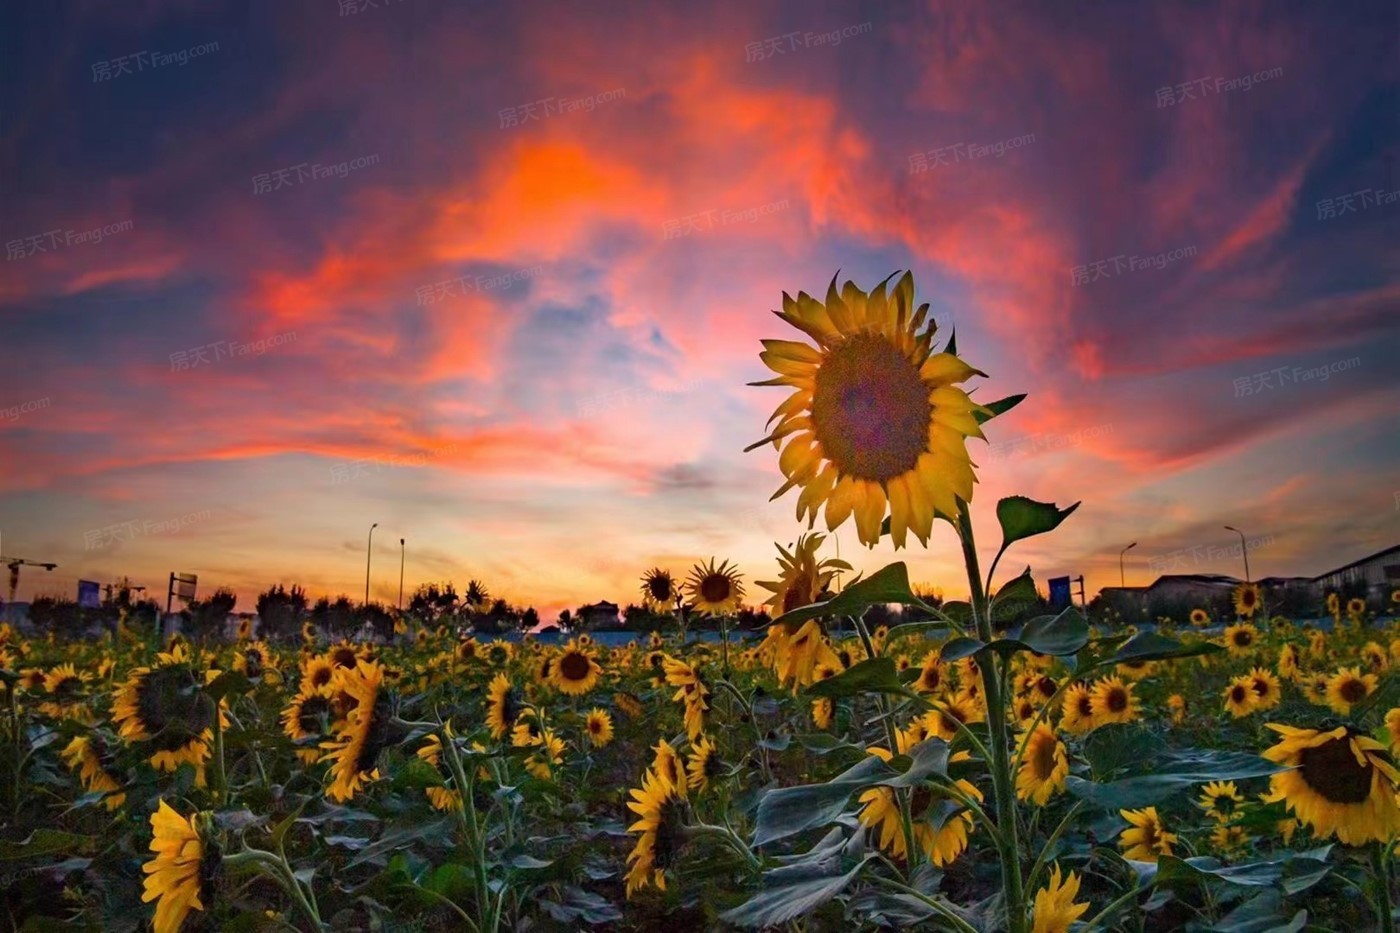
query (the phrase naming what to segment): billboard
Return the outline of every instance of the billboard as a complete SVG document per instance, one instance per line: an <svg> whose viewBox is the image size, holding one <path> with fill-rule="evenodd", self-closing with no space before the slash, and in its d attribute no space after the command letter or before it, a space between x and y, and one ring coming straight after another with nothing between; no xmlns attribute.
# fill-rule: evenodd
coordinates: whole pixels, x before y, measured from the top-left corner
<svg viewBox="0 0 1400 933"><path fill-rule="evenodd" d="M1071 605L1071 578L1067 576L1052 578L1048 579L1049 593L1049 601L1053 609L1060 610L1067 608Z"/></svg>
<svg viewBox="0 0 1400 933"><path fill-rule="evenodd" d="M100 586L98 582L79 579L77 586L77 601L79 606L83 608L101 608Z"/></svg>
<svg viewBox="0 0 1400 933"><path fill-rule="evenodd" d="M196 593L197 579L197 575L193 574L174 574L175 595L184 600L194 600Z"/></svg>

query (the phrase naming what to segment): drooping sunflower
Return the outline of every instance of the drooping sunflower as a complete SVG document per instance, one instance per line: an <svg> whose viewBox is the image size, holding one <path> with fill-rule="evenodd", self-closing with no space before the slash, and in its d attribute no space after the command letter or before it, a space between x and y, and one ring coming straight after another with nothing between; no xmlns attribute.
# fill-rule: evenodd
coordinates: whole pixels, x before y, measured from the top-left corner
<svg viewBox="0 0 1400 933"><path fill-rule="evenodd" d="M1348 715L1355 704L1359 703L1376 690L1378 682L1377 675L1369 673L1362 673L1358 667L1341 668L1327 680L1326 695L1328 705L1341 715Z"/></svg>
<svg viewBox="0 0 1400 933"><path fill-rule="evenodd" d="M1295 680L1300 672L1298 654L1296 648L1291 644L1285 643L1280 650L1276 667L1280 676L1290 680Z"/></svg>
<svg viewBox="0 0 1400 933"><path fill-rule="evenodd" d="M157 901L153 922L155 933L176 933L191 910L203 911L221 863L221 849L213 837L211 814L202 812L183 817L161 799L150 819L153 835L149 848L156 855L142 866L145 874L143 902Z"/></svg>
<svg viewBox="0 0 1400 933"><path fill-rule="evenodd" d="M1253 688L1253 681L1249 676L1243 675L1233 679L1223 692L1224 700L1224 708L1235 718L1241 718L1255 711L1259 704L1259 698Z"/></svg>
<svg viewBox="0 0 1400 933"><path fill-rule="evenodd" d="M818 560L816 554L825 539L824 535L815 532L800 535L791 553L781 545L775 544L779 552L780 576L779 581L756 581L758 585L774 594L763 605L769 607L772 615L776 617L798 608L818 602L829 592L830 585L838 572L853 569L847 562L832 558Z"/></svg>
<svg viewBox="0 0 1400 933"><path fill-rule="evenodd" d="M1178 835L1166 831L1155 807L1149 807L1139 810L1121 810L1120 814L1132 825L1120 834L1119 843L1127 860L1156 862L1159 855L1172 855L1172 844L1177 843Z"/></svg>
<svg viewBox="0 0 1400 933"><path fill-rule="evenodd" d="M114 701L112 719L120 737L130 742L148 743L151 765L161 771L175 771L183 762L195 766L198 782L203 786L203 766L209 754L212 740L213 702L201 688L219 672L213 670L197 671L184 645L177 645L172 651L158 653L155 666L133 668L125 684L118 689Z"/></svg>
<svg viewBox="0 0 1400 933"><path fill-rule="evenodd" d="M627 692L620 692L613 695L614 706L629 719L635 719L642 715L644 708L639 698L634 694Z"/></svg>
<svg viewBox="0 0 1400 933"><path fill-rule="evenodd" d="M604 747L612 741L614 734L614 729L611 716L604 710L595 706L587 715L585 721L585 730L591 744L595 747Z"/></svg>
<svg viewBox="0 0 1400 933"><path fill-rule="evenodd" d="M1226 627L1223 633L1224 643L1231 657L1241 657L1249 654L1257 640L1258 630L1252 625L1248 623L1240 623Z"/></svg>
<svg viewBox="0 0 1400 933"><path fill-rule="evenodd" d="M684 799L688 794L688 778L685 763L670 743L663 738L653 749L654 753L651 769L671 784L677 794Z"/></svg>
<svg viewBox="0 0 1400 933"><path fill-rule="evenodd" d="M321 745L327 751L322 760L331 762L330 775L331 781L326 790L326 796L338 802L350 800L369 783L379 779L378 760L381 752L390 744L392 732L387 696L381 689L385 671L377 662L360 661L354 669L342 669L337 673L336 687L357 699L355 706L337 727L334 739Z"/></svg>
<svg viewBox="0 0 1400 933"><path fill-rule="evenodd" d="M82 735L74 737L60 754L71 771L76 771L86 793L105 793L104 804L108 810L117 810L125 802L126 796L124 792L119 792L121 787L120 777L110 763L110 751L100 736L95 733L90 736Z"/></svg>
<svg viewBox="0 0 1400 933"><path fill-rule="evenodd" d="M1252 618L1260 606L1260 587L1256 584L1248 582L1240 584L1233 592L1233 602L1237 615L1246 619Z"/></svg>
<svg viewBox="0 0 1400 933"><path fill-rule="evenodd" d="M590 691L595 687L602 673L602 668L588 651L576 642L570 641L554 664L552 675L553 685L563 693L574 696L581 695Z"/></svg>
<svg viewBox="0 0 1400 933"><path fill-rule="evenodd" d="M1268 727L1281 735L1283 740L1261 753L1265 758L1292 769L1271 776L1269 800L1283 800L1298 819L1310 826L1319 839L1335 834L1343 844L1357 846L1373 840L1384 842L1400 831L1400 813L1395 793L1400 774L1387 758L1382 744L1346 725L1325 731L1270 723Z"/></svg>
<svg viewBox="0 0 1400 933"><path fill-rule="evenodd" d="M501 740L512 727L524 708L523 697L504 673L497 673L488 686L486 720L493 739Z"/></svg>
<svg viewBox="0 0 1400 933"><path fill-rule="evenodd" d="M641 581L641 590L646 607L654 612L663 613L670 611L674 608L679 592L679 588L675 579L669 571L656 567L644 574Z"/></svg>
<svg viewBox="0 0 1400 933"><path fill-rule="evenodd" d="M964 809L949 816L943 812L942 802L951 799L932 784L925 783L914 787L910 800L915 842L935 867L942 867L954 861L967 847L973 820L971 813ZM863 806L859 814L860 823L871 829L879 831L878 845L899 860L907 857L900 805L894 793L889 787L877 786L862 792L859 799ZM966 779L959 779L955 784L963 794L980 802L983 798L981 792ZM893 756L884 748L869 748L871 753L887 760ZM941 825L935 826L935 818L942 820Z"/></svg>
<svg viewBox="0 0 1400 933"><path fill-rule="evenodd" d="M1137 719L1140 709L1140 703L1134 693L1133 684L1125 684L1119 677L1105 677L1096 682L1091 691L1092 714L1095 727L1114 723L1129 723Z"/></svg>
<svg viewBox="0 0 1400 933"><path fill-rule="evenodd" d="M702 792L708 789L712 781L717 780L724 771L724 764L714 744L706 737L702 736L698 741L692 745L690 758L687 765L688 785Z"/></svg>
<svg viewBox="0 0 1400 933"><path fill-rule="evenodd" d="M1234 781L1212 781L1205 785L1197 803L1211 819L1219 823L1226 823L1234 818L1245 799L1239 792Z"/></svg>
<svg viewBox="0 0 1400 933"><path fill-rule="evenodd" d="M744 591L737 568L731 566L727 560L716 566L713 557L707 564L698 563L693 567L684 585L684 591L695 611L712 616L733 615L740 607Z"/></svg>
<svg viewBox="0 0 1400 933"><path fill-rule="evenodd" d="M638 842L627 858L626 894L629 899L640 889L650 884L661 890L666 888L666 871L675 865L683 846L685 825L683 796L669 779L653 770L647 770L640 788L629 791L633 799L627 806L640 818L628 828L628 832L641 833Z"/></svg>
<svg viewBox="0 0 1400 933"><path fill-rule="evenodd" d="M1030 801L1038 806L1044 806L1052 795L1063 792L1069 769L1069 763L1066 748L1047 723L1041 721L1030 735L1026 743L1025 750L1016 778L1016 792L1018 799Z"/></svg>
<svg viewBox="0 0 1400 933"><path fill-rule="evenodd" d="M711 692L700 675L698 664L692 664L667 656L664 662L665 679L668 684L678 688L672 699L684 704L684 720L688 735L692 742L698 738L704 727L704 716L709 707L707 699Z"/></svg>
<svg viewBox="0 0 1400 933"><path fill-rule="evenodd" d="M1057 863L1052 866L1047 885L1035 894L1032 919L1032 933L1068 933L1070 927L1090 906L1088 902L1076 902L1080 885L1080 878L1073 870L1063 877Z"/></svg>
<svg viewBox="0 0 1400 933"><path fill-rule="evenodd" d="M799 688L812 683L817 665L822 663L835 668L840 668L840 662L823 637L819 623L816 619L809 619L790 635L782 624L770 625L765 644L772 643L774 669L780 684L792 684L794 692Z"/></svg>
<svg viewBox="0 0 1400 933"><path fill-rule="evenodd" d="M775 496L800 485L796 519L814 525L818 508L824 505L827 528L833 531L854 514L860 542L873 547L878 541L887 511L895 547L903 547L909 530L926 545L935 513L956 516L958 499L971 502L976 477L965 446L967 437L983 437L976 415L986 410L955 385L981 373L950 352L933 353L935 329L926 304L914 309L914 278L907 271L887 294L885 279L867 295L850 281L838 292L834 276L823 304L802 291L795 300L785 294L779 317L810 337L817 346L795 341L765 340L761 359L778 377L754 384L786 386L795 390L771 415L772 433L748 449L771 443L782 446L778 465L787 479Z"/></svg>
<svg viewBox="0 0 1400 933"><path fill-rule="evenodd" d="M1209 623L1210 617L1206 610L1199 608L1191 609L1190 618L1190 622L1193 626L1202 627Z"/></svg>

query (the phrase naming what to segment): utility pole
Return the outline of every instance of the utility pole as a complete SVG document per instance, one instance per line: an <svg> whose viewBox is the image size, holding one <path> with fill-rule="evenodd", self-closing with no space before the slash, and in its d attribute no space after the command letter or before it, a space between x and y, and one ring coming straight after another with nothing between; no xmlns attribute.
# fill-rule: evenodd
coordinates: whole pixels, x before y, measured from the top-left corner
<svg viewBox="0 0 1400 933"><path fill-rule="evenodd" d="M374 528L377 528L378 522L372 524L369 531L367 547L366 578L364 603L367 605L369 601L370 579L370 566L372 551L372 540Z"/></svg>
<svg viewBox="0 0 1400 933"><path fill-rule="evenodd" d="M1231 526L1224 526L1225 530L1235 531L1241 538L1243 560L1244 560L1245 577L1246 583L1251 582L1247 551L1247 542L1244 533Z"/></svg>
<svg viewBox="0 0 1400 933"><path fill-rule="evenodd" d="M404 566L406 554L405 538L400 538L401 548L401 569L399 593L397 607L401 612L402 608L404 581Z"/></svg>
<svg viewBox="0 0 1400 933"><path fill-rule="evenodd" d="M1137 542L1133 542L1120 551L1120 589L1125 587L1124 567L1123 559L1126 552L1136 546Z"/></svg>

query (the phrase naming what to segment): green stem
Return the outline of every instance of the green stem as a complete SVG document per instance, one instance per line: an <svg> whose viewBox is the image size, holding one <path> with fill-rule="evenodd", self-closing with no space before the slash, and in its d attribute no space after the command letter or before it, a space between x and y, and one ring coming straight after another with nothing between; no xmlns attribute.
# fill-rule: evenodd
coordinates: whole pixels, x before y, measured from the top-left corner
<svg viewBox="0 0 1400 933"><path fill-rule="evenodd" d="M1053 849L1054 845L1068 827L1072 819L1083 806L1083 801L1076 801L1047 840L1031 869L1026 881L1025 890L1035 891L1040 874L1044 869L1048 856Z"/></svg>
<svg viewBox="0 0 1400 933"><path fill-rule="evenodd" d="M744 841L730 827L704 823L695 823L689 829L697 835L711 834L721 838L737 853L743 856L752 868L761 869L762 863L760 859Z"/></svg>
<svg viewBox="0 0 1400 933"><path fill-rule="evenodd" d="M1025 933L1026 915L1018 842L1013 778L1009 757L1009 739L1004 696L995 652L985 648L976 655L982 676L990 738L990 768L995 796L996 821L1001 828L1001 838L997 840L1007 912L1007 928L1013 933ZM983 588L971 519L967 504L959 499L958 529L970 588L970 599L974 620L980 639L989 644L993 637L985 592Z"/></svg>
<svg viewBox="0 0 1400 933"><path fill-rule="evenodd" d="M1393 913L1390 888L1390 874L1388 852L1390 844L1378 842L1373 845L1372 854L1372 863L1375 874L1375 886L1377 894L1376 908L1382 933L1394 933Z"/></svg>
<svg viewBox="0 0 1400 933"><path fill-rule="evenodd" d="M320 931L324 928L318 911L307 898L285 858L273 853L253 848L247 848L240 852L223 858L223 864L228 867L235 867L241 864L253 864L272 877L284 888L311 922L314 930Z"/></svg>
<svg viewBox="0 0 1400 933"><path fill-rule="evenodd" d="M1133 902L1147 890L1147 886L1135 887L1112 902L1086 924L1086 933L1090 933L1097 929L1123 907Z"/></svg>
<svg viewBox="0 0 1400 933"><path fill-rule="evenodd" d="M905 842L906 864L911 875L922 852L916 845L910 801L912 794L908 789L898 789L894 793L900 809L902 834ZM876 694L876 701L886 736L888 750L892 756L899 754L897 731L890 715L887 697L883 694ZM868 657L874 657L872 640L862 616L850 616L851 620L867 652Z"/></svg>
<svg viewBox="0 0 1400 933"><path fill-rule="evenodd" d="M950 922L961 933L977 933L976 928L970 925L959 916L947 905L924 894L913 888L892 879L879 875L874 875L873 880L886 886L916 899L930 908Z"/></svg>
<svg viewBox="0 0 1400 933"><path fill-rule="evenodd" d="M221 708L220 702L210 699L213 708L212 717L212 725L214 748L214 797L221 804L226 801L227 780L225 766Z"/></svg>

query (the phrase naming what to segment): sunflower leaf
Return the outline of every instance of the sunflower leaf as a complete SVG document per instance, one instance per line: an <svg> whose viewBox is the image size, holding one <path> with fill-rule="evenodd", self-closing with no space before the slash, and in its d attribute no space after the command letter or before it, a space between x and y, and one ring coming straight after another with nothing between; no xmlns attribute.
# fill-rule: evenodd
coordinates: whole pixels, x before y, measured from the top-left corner
<svg viewBox="0 0 1400 933"><path fill-rule="evenodd" d="M1212 781L1233 780L1270 776L1285 769L1259 756L1240 752L1189 749L1170 754L1152 763L1152 773L1135 776L1105 783L1097 783L1072 775L1066 779L1066 786L1071 794L1096 806L1112 810L1137 808L1153 805L1187 788Z"/></svg>
<svg viewBox="0 0 1400 933"><path fill-rule="evenodd" d="M758 847L812 828L823 826L839 817L852 793L881 779L896 776L891 768L878 757L871 755L824 783L778 788L765 792L760 799L757 810L753 846Z"/></svg>
<svg viewBox="0 0 1400 933"><path fill-rule="evenodd" d="M843 672L825 680L815 682L808 687L807 693L814 697L841 698L867 693L880 693L916 696L900 682L893 660L886 657L878 657L861 661Z"/></svg>
<svg viewBox="0 0 1400 933"><path fill-rule="evenodd" d="M869 853L846 872L834 874L822 874L767 887L744 903L721 914L720 919L735 926L758 928L779 926L799 917L807 916L845 890L858 876L867 862L875 857L875 853Z"/></svg>
<svg viewBox="0 0 1400 933"><path fill-rule="evenodd" d="M1002 551L1016 541L1052 531L1077 509L1080 503L1076 503L1063 510L1051 503L1040 502L1023 496L1012 496L1000 500L997 505L997 516L1003 532Z"/></svg>
<svg viewBox="0 0 1400 933"><path fill-rule="evenodd" d="M1016 636L999 639L987 644L975 638L953 638L941 648L941 657L947 662L973 655L987 647L1007 656L1017 651L1031 651L1041 655L1064 656L1074 655L1088 642L1089 628L1087 623L1076 609L1069 607L1056 616L1040 616L1029 621Z"/></svg>
<svg viewBox="0 0 1400 933"><path fill-rule="evenodd" d="M812 618L833 616L860 615L873 605L891 603L916 606L935 612L934 608L926 606L912 590L906 565L902 562L895 562L869 576L851 583L832 599L795 609L773 620L773 624L784 624L790 629Z"/></svg>
<svg viewBox="0 0 1400 933"><path fill-rule="evenodd" d="M1122 644L1112 658L1116 662L1161 660L1194 657L1200 655L1216 653L1225 650L1222 646L1211 642L1203 641L1187 644L1154 632L1148 631L1138 633Z"/></svg>
<svg viewBox="0 0 1400 933"><path fill-rule="evenodd" d="M985 423L995 417L1009 411L1026 398L1026 393L1007 397L987 404L982 407L986 410L977 410L973 412L974 416L979 424Z"/></svg>

